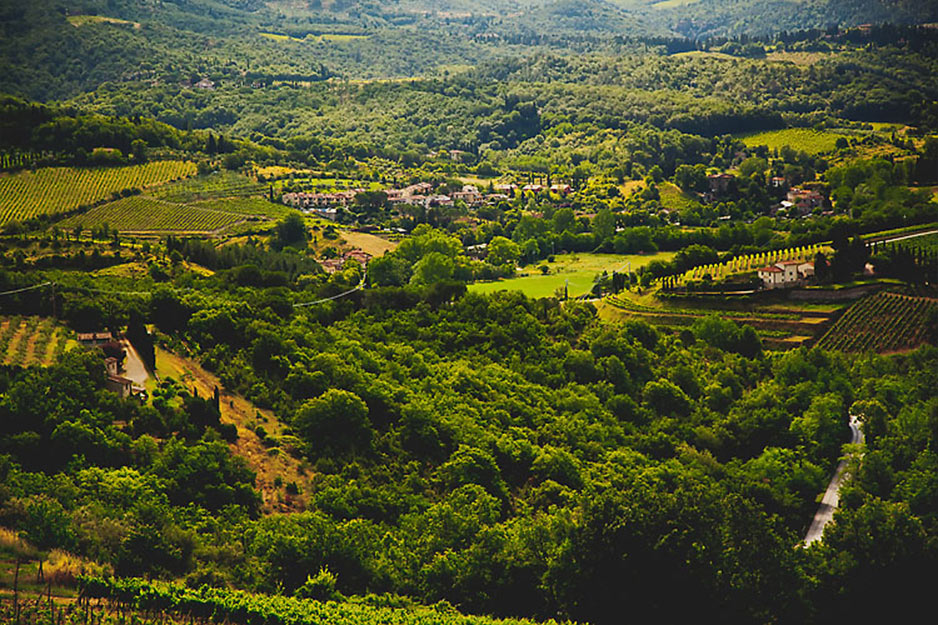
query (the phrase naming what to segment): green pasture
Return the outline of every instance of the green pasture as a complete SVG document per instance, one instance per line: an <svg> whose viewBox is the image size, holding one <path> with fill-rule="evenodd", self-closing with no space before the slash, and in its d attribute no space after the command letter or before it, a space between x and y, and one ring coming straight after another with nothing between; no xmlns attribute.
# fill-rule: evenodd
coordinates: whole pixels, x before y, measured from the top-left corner
<svg viewBox="0 0 938 625"><path fill-rule="evenodd" d="M663 0L652 4L653 8L660 9L664 9L677 8L696 3L701 0Z"/></svg>
<svg viewBox="0 0 938 625"><path fill-rule="evenodd" d="M837 139L845 135L829 131L820 131L808 128L791 128L782 130L737 135L747 147L753 147L763 145L767 146L770 150L780 149L785 146L811 154L820 154L835 151Z"/></svg>
<svg viewBox="0 0 938 625"><path fill-rule="evenodd" d="M469 286L469 291L486 294L504 290L519 290L531 298L552 297L558 288L562 289L567 283L569 296L574 297L586 294L591 290L596 276L604 271L635 270L655 260L670 261L675 254L671 252L660 252L655 254L639 255L595 254L586 253L557 255L553 264L543 261L534 266L527 267L519 277L500 281L476 283ZM545 263L550 269L550 273L543 276L537 267Z"/></svg>

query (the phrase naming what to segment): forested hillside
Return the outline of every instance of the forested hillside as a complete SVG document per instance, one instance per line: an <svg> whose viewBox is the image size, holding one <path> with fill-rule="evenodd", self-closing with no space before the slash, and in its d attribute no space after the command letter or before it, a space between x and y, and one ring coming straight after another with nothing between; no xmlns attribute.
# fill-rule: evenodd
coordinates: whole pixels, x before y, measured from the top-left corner
<svg viewBox="0 0 938 625"><path fill-rule="evenodd" d="M933 612L928 586L938 570L938 304L938 28L938 3L907 0L364 0L37 0L0 4L0 620L33 625L351 624L776 623L903 622ZM824 526L821 540L804 544L813 522Z"/></svg>

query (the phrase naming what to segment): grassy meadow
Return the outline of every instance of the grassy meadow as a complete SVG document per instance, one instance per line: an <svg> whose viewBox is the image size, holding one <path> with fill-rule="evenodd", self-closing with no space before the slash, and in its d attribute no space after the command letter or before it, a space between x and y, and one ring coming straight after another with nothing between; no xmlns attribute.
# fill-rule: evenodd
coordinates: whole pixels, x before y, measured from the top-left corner
<svg viewBox="0 0 938 625"><path fill-rule="evenodd" d="M567 284L569 297L576 297L589 293L592 288L595 277L604 271L635 270L655 260L670 261L675 255L671 252L660 252L655 254L637 255L595 254L585 253L556 255L554 263L544 263L551 269L547 275L542 275L536 266L527 267L522 274L515 278L491 282L476 283L469 286L470 291L480 293L489 293L505 290L519 290L531 298L552 297L558 288L562 289Z"/></svg>
<svg viewBox="0 0 938 625"><path fill-rule="evenodd" d="M763 145L767 146L771 150L780 149L787 146L797 150L811 154L820 154L834 151L837 139L844 135L829 131L822 131L806 128L791 128L782 130L753 133L738 136L748 148Z"/></svg>

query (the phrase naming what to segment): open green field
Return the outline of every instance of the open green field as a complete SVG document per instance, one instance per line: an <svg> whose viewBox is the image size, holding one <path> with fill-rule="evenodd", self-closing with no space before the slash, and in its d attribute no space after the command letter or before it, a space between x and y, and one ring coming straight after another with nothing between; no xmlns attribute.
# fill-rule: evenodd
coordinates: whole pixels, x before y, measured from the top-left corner
<svg viewBox="0 0 938 625"><path fill-rule="evenodd" d="M310 176L297 174L290 180L279 180L272 183L275 190L282 190L285 186L290 185L294 188L298 186L309 192L320 192L324 193L361 188L374 191L386 189L389 185L376 181L358 180L346 178Z"/></svg>
<svg viewBox="0 0 938 625"><path fill-rule="evenodd" d="M762 132L742 135L738 136L748 148L763 145L773 150L787 146L811 154L819 154L831 152L835 149L836 140L844 135L828 131L817 131L813 129L801 128L791 128L782 130Z"/></svg>
<svg viewBox="0 0 938 625"><path fill-rule="evenodd" d="M470 291L484 294L505 290L519 290L531 298L552 297L558 289L562 289L568 283L568 295L573 298L590 292L595 277L605 271L634 271L655 260L670 261L675 254L671 252L660 252L655 254L640 255L593 254L585 253L556 255L554 263L538 263L549 265L551 272L542 276L535 266L525 270L529 275L493 282L476 283L469 286Z"/></svg>
<svg viewBox="0 0 938 625"><path fill-rule="evenodd" d="M60 167L46 168L0 176L0 225L13 221L22 221L39 215L66 212L107 199L114 194L128 189L149 187L194 174L196 169L194 163L178 161L155 161L146 164L116 167L82 168Z"/></svg>
<svg viewBox="0 0 938 625"><path fill-rule="evenodd" d="M97 15L76 15L67 17L67 20L72 26L79 27L84 25L93 24L131 25L137 29L141 28L141 24L136 22L131 22L127 20L116 18Z"/></svg>
<svg viewBox="0 0 938 625"><path fill-rule="evenodd" d="M243 221L246 215L171 203L144 196L134 196L93 208L85 213L71 217L60 224L62 228L71 229L80 226L86 229L98 228L105 224L111 228L123 232L182 232L205 233L214 232Z"/></svg>
<svg viewBox="0 0 938 625"><path fill-rule="evenodd" d="M652 5L654 8L661 9L676 8L684 6L693 4L698 2L701 0L662 0L662 1L653 3Z"/></svg>
<svg viewBox="0 0 938 625"><path fill-rule="evenodd" d="M714 52L698 50L693 51L674 53L672 56L676 58L705 58L725 60L735 60L739 58L728 54L720 52Z"/></svg>
<svg viewBox="0 0 938 625"><path fill-rule="evenodd" d="M262 32L259 36L276 41L286 41L316 43L333 42L343 42L369 38L369 35L328 33L317 35L308 35L304 38L293 37L286 35L274 33Z"/></svg>
<svg viewBox="0 0 938 625"><path fill-rule="evenodd" d="M766 60L777 62L790 63L801 66L808 66L813 65L825 59L835 57L835 53L828 52L786 51L774 51L766 54Z"/></svg>

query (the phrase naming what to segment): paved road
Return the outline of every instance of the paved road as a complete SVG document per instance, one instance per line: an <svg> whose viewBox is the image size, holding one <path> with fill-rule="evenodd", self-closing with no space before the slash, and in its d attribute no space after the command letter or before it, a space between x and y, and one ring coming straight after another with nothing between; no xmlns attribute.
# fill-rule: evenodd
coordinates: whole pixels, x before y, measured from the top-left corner
<svg viewBox="0 0 938 625"><path fill-rule="evenodd" d="M144 388L149 375L145 366L139 354L128 339L121 339L121 344L125 351L126 355L122 376L127 378L133 381L135 387Z"/></svg>
<svg viewBox="0 0 938 625"><path fill-rule="evenodd" d="M839 502L839 492L843 479L847 461L843 459L838 465L825 493L818 510L809 528L804 541L805 547L821 539L825 527L832 519ZM856 416L851 416L850 420L851 436L851 444L863 444L864 436Z"/></svg>
<svg viewBox="0 0 938 625"><path fill-rule="evenodd" d="M906 235L888 237L884 239L878 240L875 242L880 243L890 243L910 239L931 235L938 233L938 230L930 230Z"/></svg>

